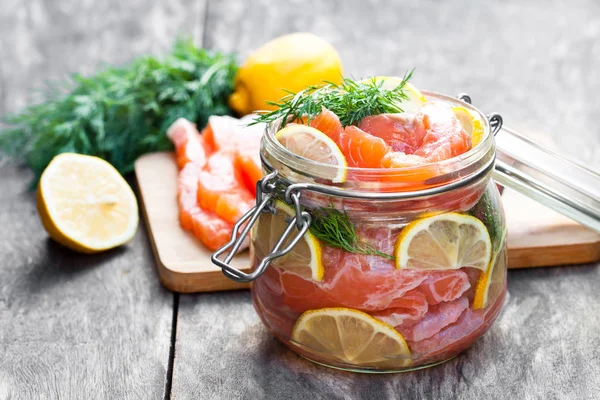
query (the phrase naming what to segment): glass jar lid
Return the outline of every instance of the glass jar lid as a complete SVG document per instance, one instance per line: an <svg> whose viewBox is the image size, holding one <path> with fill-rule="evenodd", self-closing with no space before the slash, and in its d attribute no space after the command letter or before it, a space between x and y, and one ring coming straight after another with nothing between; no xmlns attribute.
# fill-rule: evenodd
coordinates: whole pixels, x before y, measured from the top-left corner
<svg viewBox="0 0 600 400"><path fill-rule="evenodd" d="M592 229L600 232L600 175L574 162L548 150L528 139L514 130L507 128L502 128L496 136L496 164L493 178L502 185L513 189L555 210Z"/></svg>
<svg viewBox="0 0 600 400"><path fill-rule="evenodd" d="M541 203L594 230L600 232L600 174L593 171L551 151L536 143L510 128L502 126L502 117L494 128L496 153L496 163L492 178L497 182ZM471 97L462 93L458 98L471 105ZM498 117L497 113L492 115Z"/></svg>

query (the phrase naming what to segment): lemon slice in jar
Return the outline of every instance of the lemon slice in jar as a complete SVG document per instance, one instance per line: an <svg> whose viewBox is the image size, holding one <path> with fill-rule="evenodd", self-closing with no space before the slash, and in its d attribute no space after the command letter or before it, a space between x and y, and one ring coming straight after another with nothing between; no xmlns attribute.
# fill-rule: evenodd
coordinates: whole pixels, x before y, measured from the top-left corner
<svg viewBox="0 0 600 400"><path fill-rule="evenodd" d="M484 131L483 126L484 126L483 122L478 115L471 111L463 107L458 106L452 108L455 115L458 119L466 133L471 137L472 147L473 148L478 145L481 141L483 137Z"/></svg>
<svg viewBox="0 0 600 400"><path fill-rule="evenodd" d="M64 153L55 157L44 171L40 180L37 193L37 206L43 226L54 240L74 250L85 253L94 253L120 246L133 238L138 227L138 209L135 196L131 188L113 166L98 157L69 153Z"/></svg>
<svg viewBox="0 0 600 400"><path fill-rule="evenodd" d="M394 249L397 269L443 270L470 267L479 269L486 272L491 256L491 240L486 227L480 220L472 216L458 213L445 213L416 220L404 227L396 241Z"/></svg>
<svg viewBox="0 0 600 400"><path fill-rule="evenodd" d="M490 302L495 300L501 292L506 278L506 273L507 257L506 252L503 252L505 235L496 253L494 254L487 270L479 279L476 285L473 303L473 309L479 309L486 308Z"/></svg>
<svg viewBox="0 0 600 400"><path fill-rule="evenodd" d="M322 261L322 252L321 245L318 239L308 231L303 237L292 249L288 254L274 260L272 264L280 269L294 273L308 280L320 281L323 279L325 270ZM275 214L267 213L262 213L251 230L255 256L262 259L268 254L275 245L287 227L289 221L295 217L295 210L285 203L279 200L275 204ZM285 248L295 236L299 230L293 229L289 236L279 249Z"/></svg>
<svg viewBox="0 0 600 400"><path fill-rule="evenodd" d="M426 99L419 89L410 83L406 82L404 85L403 91L408 98L405 100L397 104L404 112L415 112L425 104L427 100ZM363 83L371 81L374 79L376 83L382 82L382 88L391 90L400 85L404 81L398 77L376 76L376 77L363 80Z"/></svg>
<svg viewBox="0 0 600 400"><path fill-rule="evenodd" d="M287 149L295 154L313 161L338 167L333 176L323 176L322 170L325 169L320 168L321 171L315 171L315 174L331 180L337 183L345 182L347 174L347 161L337 144L323 132L309 126L296 124L290 124L276 133L276 139Z"/></svg>
<svg viewBox="0 0 600 400"><path fill-rule="evenodd" d="M358 366L373 367L405 367L411 365L411 353L403 336L390 325L378 320L363 312L347 308L324 308L304 312L297 321L293 329L291 339L296 344L310 351L316 352L325 357L333 357L334 360Z"/></svg>

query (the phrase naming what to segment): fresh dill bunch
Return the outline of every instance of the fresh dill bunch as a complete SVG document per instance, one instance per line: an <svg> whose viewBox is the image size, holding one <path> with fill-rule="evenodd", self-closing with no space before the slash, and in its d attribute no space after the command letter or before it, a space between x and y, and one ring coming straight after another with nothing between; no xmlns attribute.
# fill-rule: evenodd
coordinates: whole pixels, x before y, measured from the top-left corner
<svg viewBox="0 0 600 400"><path fill-rule="evenodd" d="M264 113L255 119L255 123L271 123L281 118L283 126L290 122L300 121L305 115L309 119L319 114L324 107L336 114L343 126L354 125L358 123L365 117L384 113L399 113L403 111L399 104L409 98L404 91L407 82L411 79L414 69L405 75L399 85L391 90L383 87L383 81L372 78L358 82L345 77L339 85L328 81L323 85L310 86L304 90L297 93L291 92L277 102L268 102L268 104L275 106L276 110Z"/></svg>
<svg viewBox="0 0 600 400"><path fill-rule="evenodd" d="M350 220L346 212L338 210L331 206L329 207L316 209L311 212L313 219L309 229L315 237L331 247L338 248L350 253L379 256L393 260L395 257L377 250L373 246L359 238L353 223Z"/></svg>
<svg viewBox="0 0 600 400"><path fill-rule="evenodd" d="M12 156L23 158L25 163L33 169L37 180L51 159L59 153L72 152L98 156L108 161L122 174L132 171L134 161L141 155L149 152L172 149L171 144L165 134L167 127L180 116L196 123L199 128L205 125L210 115L221 115L231 113L226 101L233 90L233 80L238 67L232 55L210 52L195 46L191 40L177 40L171 53L161 60L150 56L142 57L121 68L110 67L90 77L74 75L70 81L60 85L65 90L48 90L43 103L29 107L20 113L5 118L8 128L0 132L0 151Z"/></svg>

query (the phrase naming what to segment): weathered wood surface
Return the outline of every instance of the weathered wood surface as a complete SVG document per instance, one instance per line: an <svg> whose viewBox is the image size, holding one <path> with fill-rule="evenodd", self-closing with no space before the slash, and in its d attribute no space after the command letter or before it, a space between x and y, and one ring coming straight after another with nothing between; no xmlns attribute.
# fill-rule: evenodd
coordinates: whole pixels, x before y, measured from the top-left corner
<svg viewBox="0 0 600 400"><path fill-rule="evenodd" d="M600 170L600 137L596 128L599 122L597 93L600 88L600 77L596 73L600 48L600 7L592 0L550 3L540 0L475 3L464 0L437 2L381 1L248 1L226 0L210 2L205 45L240 52L242 56L272 37L292 31L307 30L323 35L339 49L348 73L355 76L400 74L415 65L417 86L449 93L469 92L483 111L501 111L508 125ZM600 388L600 350L597 284L600 278L600 264L574 267L510 271L509 276L509 299L499 321L470 351L439 367L401 375L369 376L339 372L318 367L292 354L268 334L253 311L248 292L239 292L180 296L172 398L181 399L209 398L364 399L402 398L409 399L524 399L553 398L570 399L597 398Z"/></svg>
<svg viewBox="0 0 600 400"><path fill-rule="evenodd" d="M33 199L26 189L29 173L0 160L0 399L64 398L222 399L243 398L457 398L468 399L497 398L596 398L600 388L600 366L597 282L600 278L600 266L511 271L509 278L510 299L497 325L467 353L438 368L403 375L367 376L337 372L314 366L291 353L269 335L253 311L247 291L180 297L172 394L168 392L169 341L174 297L160 287L144 227L127 248L98 256L79 256L47 240L37 219ZM66 1L2 0L0 10L0 115L17 110L35 98L31 91L48 79L57 79L71 72L89 73L105 62L122 63L139 53L165 51L177 33L189 33L210 47L240 51L241 55L276 35L298 30L310 30L327 38L339 49L348 73L358 76L372 74L397 74L417 66L416 85L448 93L469 92L484 111L501 111L508 124L594 167L600 169L600 148L598 104L600 77L597 73L600 48L600 6L592 0L548 3L540 0L494 2L484 6L465 0L433 2L339 0L335 1L211 0L206 17L204 0Z"/></svg>
<svg viewBox="0 0 600 400"><path fill-rule="evenodd" d="M174 295L162 288L159 282L146 233L142 223L134 240L125 248L94 256L78 255L50 241L38 220L33 194L26 190L32 174L4 160L0 160L0 399L163 399L167 387ZM166 51L178 32L191 34L199 38L205 3L199 0L161 1L80 1L2 0L0 7L0 115L17 110L36 98L31 94L47 80L60 79L72 72L91 73L105 63L123 63L139 53Z"/></svg>

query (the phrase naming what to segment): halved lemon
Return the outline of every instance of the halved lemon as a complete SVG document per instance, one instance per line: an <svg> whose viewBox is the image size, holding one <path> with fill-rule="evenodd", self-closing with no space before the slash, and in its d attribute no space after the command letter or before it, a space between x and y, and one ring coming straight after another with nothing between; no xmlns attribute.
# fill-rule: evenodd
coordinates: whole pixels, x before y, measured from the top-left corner
<svg viewBox="0 0 600 400"><path fill-rule="evenodd" d="M480 143L483 137L484 131L483 126L484 126L483 122L478 115L471 111L463 107L457 106L452 109L462 126L465 131L471 138L472 143L472 147L474 147Z"/></svg>
<svg viewBox="0 0 600 400"><path fill-rule="evenodd" d="M325 177L337 183L346 181L348 163L337 144L323 132L309 126L296 124L290 124L276 134L276 139L287 149L293 153L305 158L322 163L338 167L331 177ZM319 173L320 176L324 174Z"/></svg>
<svg viewBox="0 0 600 400"><path fill-rule="evenodd" d="M486 227L480 220L472 216L456 213L444 213L438 215L416 220L405 226L396 241L394 251L397 269L441 270L471 267L486 271L491 257L491 240Z"/></svg>
<svg viewBox="0 0 600 400"><path fill-rule="evenodd" d="M117 247L131 240L135 234L138 224L138 208L135 196L129 185L111 164L97 157L70 153L65 153L55 157L42 174L37 191L37 206L43 226L54 240L77 251L88 253L93 253Z"/></svg>
<svg viewBox="0 0 600 400"><path fill-rule="evenodd" d="M500 243L500 245L489 264L487 271L480 277L476 285L475 293L473 303L473 309L479 309L487 307L491 301L495 300L502 291L504 282L506 279L507 256L505 251L503 251L504 247L505 233Z"/></svg>
<svg viewBox="0 0 600 400"><path fill-rule="evenodd" d="M390 325L378 320L363 312L347 308L325 308L314 310L309 310L302 314L294 326L291 339L296 344L310 351L317 352L323 357L358 366L371 367L386 367L395 368L405 367L411 364L411 354L408 346L403 336Z"/></svg>
<svg viewBox="0 0 600 400"><path fill-rule="evenodd" d="M426 99L422 93L412 84L407 82L404 86L404 92L408 98L397 105L405 112L415 112L426 103ZM376 82L383 81L382 87L385 89L393 89L402 83L402 79L398 77L375 76L374 78ZM370 79L367 79L362 81L365 82Z"/></svg>
<svg viewBox="0 0 600 400"><path fill-rule="evenodd" d="M279 268L294 273L307 279L311 279L315 281L322 281L325 272L322 261L322 252L321 245L318 239L308 231L303 237L293 248L290 253L274 260L272 263ZM261 214L253 227L251 232L254 249L257 258L262 258L268 254L275 245L288 225L288 221L295 216L295 210L285 203L278 200L275 204L275 214L267 213ZM282 245L281 250L287 246L298 231L294 228Z"/></svg>

